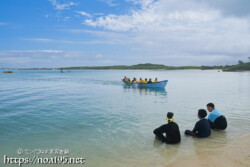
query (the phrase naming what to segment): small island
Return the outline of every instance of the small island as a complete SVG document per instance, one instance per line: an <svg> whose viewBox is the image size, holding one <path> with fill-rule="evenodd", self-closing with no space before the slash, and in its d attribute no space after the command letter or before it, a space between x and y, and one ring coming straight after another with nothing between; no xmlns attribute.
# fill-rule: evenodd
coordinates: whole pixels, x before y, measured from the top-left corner
<svg viewBox="0 0 250 167"><path fill-rule="evenodd" d="M140 64L128 66L127 65L123 65L107 66L91 66L73 67L63 67L58 69L69 69L76 70L74 69L81 70L85 70L89 69L98 70L174 70L191 69L202 69L198 66L182 66L178 67L172 66L167 66L160 64L156 64L147 63L143 64Z"/></svg>
<svg viewBox="0 0 250 167"><path fill-rule="evenodd" d="M235 72L250 71L250 62L248 62L244 63L243 61L239 61L238 64L234 65L228 65L222 66L224 65L218 66L168 66L161 64L153 64L149 63L133 65L123 65L105 66L88 66L70 67L50 68L20 68L17 70L221 70L224 72Z"/></svg>
<svg viewBox="0 0 250 167"><path fill-rule="evenodd" d="M133 65L129 66L124 65L110 66L91 66L73 67L67 67L57 68L66 70L70 69L75 70L116 70L221 70L226 72L229 71L250 71L250 62L245 63L241 61L239 61L239 64L235 65L217 66L178 66L180 67L172 66L168 66L160 64L153 64L149 63Z"/></svg>

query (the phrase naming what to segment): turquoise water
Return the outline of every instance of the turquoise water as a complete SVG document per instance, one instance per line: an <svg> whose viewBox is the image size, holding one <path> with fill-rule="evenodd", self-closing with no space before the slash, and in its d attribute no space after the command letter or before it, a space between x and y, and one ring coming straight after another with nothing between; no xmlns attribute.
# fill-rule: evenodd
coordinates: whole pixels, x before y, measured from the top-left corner
<svg viewBox="0 0 250 167"><path fill-rule="evenodd" d="M3 161L3 155L19 157L16 153L17 148L30 149L69 149L71 157L81 157L86 158L85 166L95 167L106 166L163 166L187 156L225 145L229 141L234 140L249 133L250 123L250 72L230 72L230 73L214 71L185 70L177 71L151 70L96 70L74 71L70 73L63 73L53 71L16 71L12 74L0 73L0 150L1 165ZM228 119L228 128L224 132L213 131L210 138L199 140L184 136L184 130L192 129L197 119L197 109L206 108L207 102L214 102L217 109L223 113ZM175 120L179 125L183 141L178 145L165 145L155 140L152 131L157 127L165 123L165 114L170 111L175 113ZM160 80L168 79L169 81L165 90L141 89L126 87L122 84L121 80L125 75L131 78L135 77L152 78L156 77Z"/></svg>

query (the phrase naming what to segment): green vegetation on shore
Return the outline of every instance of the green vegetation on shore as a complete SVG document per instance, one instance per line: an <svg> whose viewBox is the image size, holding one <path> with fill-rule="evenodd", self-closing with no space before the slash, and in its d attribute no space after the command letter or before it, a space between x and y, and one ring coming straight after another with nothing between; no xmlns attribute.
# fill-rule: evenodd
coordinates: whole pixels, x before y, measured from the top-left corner
<svg viewBox="0 0 250 167"><path fill-rule="evenodd" d="M173 70L190 69L201 69L201 67L197 66L182 66L180 67L168 66L156 64L145 63L147 64L140 64L128 66L123 65L113 66L96 66L88 67L90 66L76 67L65 67L61 69L78 69L82 70L89 69L102 69L106 70L111 69L119 69L124 70L128 69L135 70L139 69L141 70L145 69L164 70Z"/></svg>
<svg viewBox="0 0 250 167"><path fill-rule="evenodd" d="M203 70L221 70L225 67L223 66L201 66L200 69Z"/></svg>
<svg viewBox="0 0 250 167"><path fill-rule="evenodd" d="M19 70L53 70L55 68L19 68Z"/></svg>
<svg viewBox="0 0 250 167"><path fill-rule="evenodd" d="M178 67L172 66L167 66L159 64L152 64L150 63L133 65L129 66L124 65L108 66L91 66L71 67L66 67L56 68L58 70L103 70L148 70L214 70L233 71L250 71L250 62L246 63L239 61L240 62L236 65L216 66L182 66ZM54 68L27 68L23 69L18 69L21 70L49 70L56 69Z"/></svg>
<svg viewBox="0 0 250 167"><path fill-rule="evenodd" d="M214 70L233 71L250 71L250 61L249 63L245 63L241 61L239 61L239 63L240 64L228 66L230 65L222 66L182 66L178 67L172 66L167 66L159 64L152 64L150 63L133 65L129 66L122 65L114 66L96 66L88 67L90 66L76 67L68 67L60 68L66 70L70 69L75 70L73 69L84 70L90 69L97 70L107 70L111 69L122 70L162 70Z"/></svg>
<svg viewBox="0 0 250 167"><path fill-rule="evenodd" d="M229 71L227 72L232 71L250 71L250 62L246 63L244 63L241 61L239 61L239 64L230 66L226 66L221 70L225 71Z"/></svg>

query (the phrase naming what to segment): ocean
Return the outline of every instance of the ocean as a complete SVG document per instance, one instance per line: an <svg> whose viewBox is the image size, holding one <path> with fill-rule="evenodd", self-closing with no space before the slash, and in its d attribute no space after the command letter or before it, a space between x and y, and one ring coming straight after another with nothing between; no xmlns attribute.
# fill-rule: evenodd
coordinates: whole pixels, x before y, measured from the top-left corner
<svg viewBox="0 0 250 167"><path fill-rule="evenodd" d="M52 157L59 154L44 154L38 151L57 149L69 151L68 157L84 157L84 165L69 164L64 166L109 167L136 167L140 166L149 167L154 166L158 167L167 166L170 162L178 161L189 155L196 154L216 148L225 146L228 142L249 134L250 124L250 72L219 72L215 70L108 70L73 70L67 73L62 73L56 70L15 70L13 74L0 73L0 166L16 166L12 164L4 164L4 155L11 157L32 157L36 155L43 157ZM212 131L211 136L205 139L196 139L183 135L186 129L192 130L198 119L197 115L198 109L206 108L206 104L213 101L216 109L225 115L229 124L225 131ZM176 145L166 145L156 140L153 133L154 129L166 123L166 112L174 112L174 120L179 126L181 133L181 143ZM124 76L140 78L158 78L158 80L168 80L165 90L147 89L142 89L124 86L121 80ZM53 163L46 165L35 165L38 166L61 166ZM23 150L22 154L17 150ZM31 166L25 164L21 166Z"/></svg>

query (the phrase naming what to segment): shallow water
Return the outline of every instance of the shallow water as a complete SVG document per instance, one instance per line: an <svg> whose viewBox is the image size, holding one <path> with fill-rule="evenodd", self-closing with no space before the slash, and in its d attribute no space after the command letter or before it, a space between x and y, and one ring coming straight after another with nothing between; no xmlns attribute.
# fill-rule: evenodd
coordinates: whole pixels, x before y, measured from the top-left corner
<svg viewBox="0 0 250 167"><path fill-rule="evenodd" d="M53 71L16 71L12 74L0 73L0 150L1 160L6 155L19 157L16 152L17 148L28 149L51 149L56 148L69 149L71 157L83 157L87 159L84 166L95 167L105 166L109 167L128 166L164 166L171 162L179 160L186 155L197 154L219 147L223 147L228 141L234 140L249 133L250 123L249 109L250 105L250 72L228 72L189 70L174 71L156 70L96 70L74 71L70 73L63 73ZM207 102L214 102L217 109L225 115L228 121L228 128L224 131L213 131L211 136L206 139L195 139L182 135L186 129L192 129L197 120L197 109L206 108ZM180 127L182 140L181 144L175 145L165 145L154 139L153 130L157 127L165 123L166 112L174 112L176 121ZM130 77L157 78L161 80L169 79L166 90L144 89L139 89L124 86L121 81L124 75Z"/></svg>

